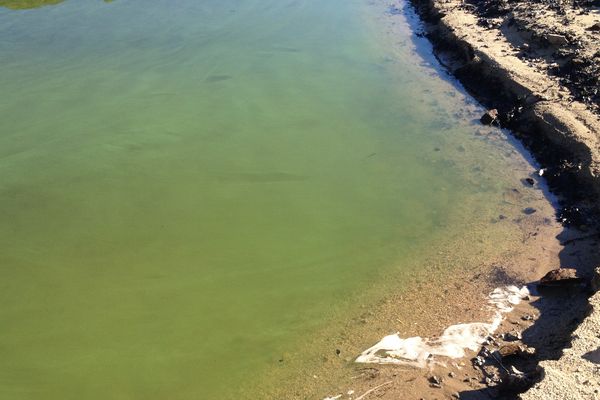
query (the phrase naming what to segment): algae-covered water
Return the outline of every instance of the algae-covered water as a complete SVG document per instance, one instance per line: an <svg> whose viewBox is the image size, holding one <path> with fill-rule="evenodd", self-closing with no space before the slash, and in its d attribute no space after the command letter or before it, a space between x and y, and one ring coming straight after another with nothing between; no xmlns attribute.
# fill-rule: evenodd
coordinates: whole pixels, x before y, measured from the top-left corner
<svg viewBox="0 0 600 400"><path fill-rule="evenodd" d="M495 154L496 145L481 141L471 145L476 126L465 120L463 98L413 51L409 35L399 39L400 53L383 46L384 29L374 16L382 11L362 0L121 0L107 3L99 0L25 1L0 1L0 148L0 399L211 399L254 398L247 382L255 386L269 369L281 364L281 354L351 308L352 298L365 287L377 285L379 275L412 271L408 255L432 249L430 238L450 226L448 222L476 217L465 206L475 198L494 199L504 188L495 173L513 162ZM489 166L477 170L475 181L463 159L485 159Z"/></svg>

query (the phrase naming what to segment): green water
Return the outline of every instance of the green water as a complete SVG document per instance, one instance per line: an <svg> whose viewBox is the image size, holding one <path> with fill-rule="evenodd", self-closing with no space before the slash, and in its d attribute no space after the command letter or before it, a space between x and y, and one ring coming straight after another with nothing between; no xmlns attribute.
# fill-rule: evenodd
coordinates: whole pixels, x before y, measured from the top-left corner
<svg viewBox="0 0 600 400"><path fill-rule="evenodd" d="M0 399L206 399L253 398L244 383L258 381L298 339L319 331L363 287L376 284L383 271L407 271L415 267L404 259L416 250L428 248L430 237L446 227L450 218L470 218L459 205L481 193L495 194L494 174L484 175L475 185L459 166L466 148L443 156L438 150L472 137L475 125L448 123L454 110L465 106L453 87L427 68L406 39L400 53L389 53L375 17L381 11L362 0L124 0L112 2L73 0L45 7L17 11L19 1L4 2L0 15ZM473 157L491 154L494 146L484 145ZM507 164L490 155L493 168Z"/></svg>

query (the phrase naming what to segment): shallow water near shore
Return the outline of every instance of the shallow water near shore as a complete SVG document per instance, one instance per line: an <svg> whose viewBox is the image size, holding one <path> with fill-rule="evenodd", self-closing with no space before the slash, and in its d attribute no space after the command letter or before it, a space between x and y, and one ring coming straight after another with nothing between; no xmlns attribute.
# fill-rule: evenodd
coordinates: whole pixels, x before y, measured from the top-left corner
<svg viewBox="0 0 600 400"><path fill-rule="evenodd" d="M401 30L396 42L391 42L388 29L378 18L386 8L359 0L286 0L130 1L70 1L27 10L0 9L0 91L0 210L0 399L211 399L254 398L270 370L282 367L286 351L303 352L299 343L378 297L377 286L401 287L404 276L414 273L422 256L436 252L435 238L454 234L497 217L500 207L520 208L528 200L510 190L519 182L514 170L526 171L529 165L498 130L482 128L471 121L481 110L420 57L409 30Z"/></svg>

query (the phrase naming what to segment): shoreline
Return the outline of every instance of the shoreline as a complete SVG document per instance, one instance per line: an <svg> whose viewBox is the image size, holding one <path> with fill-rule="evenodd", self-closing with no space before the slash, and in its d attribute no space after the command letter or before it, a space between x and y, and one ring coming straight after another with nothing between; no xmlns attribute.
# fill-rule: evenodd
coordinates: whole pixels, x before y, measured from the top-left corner
<svg viewBox="0 0 600 400"><path fill-rule="evenodd" d="M351 367L355 375L335 383L321 398L352 399L363 394L379 398L466 398L470 399L517 398L524 392L523 399L566 399L567 390L574 399L600 398L593 388L599 380L567 377L577 366L577 361L569 363L569 370L560 371L560 361L549 361L561 357L568 346L590 350L588 345L581 345L583 338L573 340L573 331L590 330L589 324L597 324L600 311L596 295L590 299L591 292L582 288L548 296L537 292L536 283L547 271L560 267L574 267L583 279L592 279L600 254L597 249L599 233L592 230L600 214L595 200L600 192L600 157L598 112L593 105L575 100L566 86L548 77L539 69L530 68L515 56L507 56L505 46L513 47L510 43L503 43L498 29L479 27L476 16L464 10L459 1L412 0L412 5L423 22L424 33L433 45L435 56L445 69L461 83L468 93L487 107L498 109L500 126L510 129L512 134L538 162L545 182L558 201L555 212L562 224L547 226L541 221L527 223L523 228L524 235L523 248L501 260L490 261L471 277L484 274L487 285L520 282L530 288L532 294L508 315L480 352L470 352L467 356L425 369L374 364L356 365ZM524 346L506 366L517 367L532 375L526 382L512 382L490 355L502 347L517 344ZM421 310L436 306L436 288L427 295ZM401 6L390 5L390 15L407 12ZM479 35L501 43L497 47L481 41ZM464 304L455 292L454 304ZM547 368L554 377L544 380ZM595 308L590 317L590 301ZM540 46L548 46L543 40L539 40ZM398 298L404 302L410 294ZM475 298L466 301L472 307Z"/></svg>
<svg viewBox="0 0 600 400"><path fill-rule="evenodd" d="M591 66L597 88L600 20L598 5L561 5L560 10L543 3L524 6L503 4L505 9L497 12L500 2L492 0L476 7L458 1L410 0L423 22L428 39L432 42L436 56L473 96L489 108L499 110L499 124L510 129L541 165L550 188L559 198L557 217L566 227L573 226L580 229L575 239L561 240L562 253L578 254L577 261L561 256L559 267L574 267L580 277L593 281L599 278L600 270L594 271L598 258L588 247L598 245L598 232L591 227L597 226L600 213L597 200L600 193L600 125L597 90L589 97L581 96L579 82L567 79ZM597 379L597 334L600 324L599 294L592 294L600 288L596 282L587 293L574 292L568 287L554 294L557 298L542 298L540 310L553 315L531 327L536 354L531 357L536 376L516 389L510 398L524 392L520 397L527 400L556 399L600 399L600 383ZM557 333L560 338L544 335L544 331L556 324L563 326ZM507 385L507 378L487 384L488 390Z"/></svg>
<svg viewBox="0 0 600 400"><path fill-rule="evenodd" d="M426 36L433 45L434 53L440 62L465 88L476 99L490 109L495 108L499 113L498 119L501 126L510 130L518 140L524 144L546 172L544 176L552 191L561 196L565 207L573 206L577 202L584 206L588 217L597 217L599 211L597 204L589 204L589 197L600 195L600 112L594 105L575 100L570 89L548 74L555 57L544 55L548 60L540 66L531 63L514 44L516 40L503 30L515 18L508 16L505 22L496 21L497 27L483 27L479 16L472 12L458 0L409 0L423 23ZM534 40L527 48L529 52L552 51L561 47ZM539 37L549 33L525 31L521 40L529 36ZM600 39L600 34L590 30L591 39ZM520 26L512 30L526 30ZM577 189L573 188L573 181L577 182Z"/></svg>

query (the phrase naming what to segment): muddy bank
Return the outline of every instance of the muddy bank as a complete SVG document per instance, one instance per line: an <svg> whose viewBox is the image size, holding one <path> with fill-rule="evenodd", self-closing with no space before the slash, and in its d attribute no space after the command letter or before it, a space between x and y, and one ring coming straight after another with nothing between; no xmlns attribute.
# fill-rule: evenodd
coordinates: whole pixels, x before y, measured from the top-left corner
<svg viewBox="0 0 600 400"><path fill-rule="evenodd" d="M506 2L502 0L489 0L471 3L454 0L413 0L413 5L425 22L426 35L433 42L438 58L476 98L488 107L499 111L497 123L512 130L532 152L542 167L542 172L554 192L560 194L564 201L561 216L568 223L583 224L581 213L596 215L599 208L595 201L600 191L600 152L599 91L600 34L598 9L587 3L564 4L556 2Z"/></svg>

